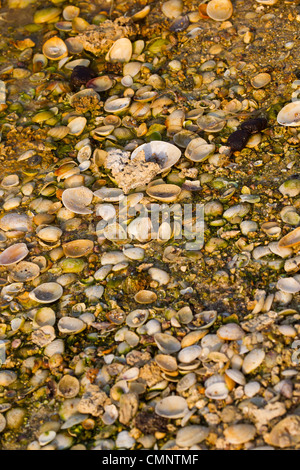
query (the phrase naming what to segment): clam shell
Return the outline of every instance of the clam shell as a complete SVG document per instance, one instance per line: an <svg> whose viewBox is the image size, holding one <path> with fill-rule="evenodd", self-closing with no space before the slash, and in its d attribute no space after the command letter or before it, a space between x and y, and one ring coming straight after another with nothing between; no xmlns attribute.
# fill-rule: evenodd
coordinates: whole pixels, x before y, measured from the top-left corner
<svg viewBox="0 0 300 470"><path fill-rule="evenodd" d="M24 232L28 232L32 230L32 224L30 218L25 214L20 214L13 212L6 214L0 219L0 229L6 232L11 230Z"/></svg>
<svg viewBox="0 0 300 470"><path fill-rule="evenodd" d="M69 134L77 136L81 134L86 126L87 120L85 117L80 116L73 119L69 122L67 127L69 128Z"/></svg>
<svg viewBox="0 0 300 470"><path fill-rule="evenodd" d="M122 113L124 111L129 107L131 102L131 98L129 97L125 97L121 98L117 96L113 96L109 98L105 102L104 106L104 110L109 113L116 114Z"/></svg>
<svg viewBox="0 0 300 470"><path fill-rule="evenodd" d="M159 173L163 172L165 170L170 168L177 163L181 156L181 150L174 145L166 142L158 141L152 141L152 142L144 144L138 147L132 152L131 157L133 161L142 150L145 154L145 161L155 161L160 165L161 169Z"/></svg>
<svg viewBox="0 0 300 470"><path fill-rule="evenodd" d="M245 385L246 384L246 380L244 374L238 370L236 369L227 369L225 373L227 376L235 382L241 385Z"/></svg>
<svg viewBox="0 0 300 470"><path fill-rule="evenodd" d="M205 394L208 398L216 400L223 400L227 398L229 391L225 383L226 382L215 382L217 383L213 383L206 388L205 390Z"/></svg>
<svg viewBox="0 0 300 470"><path fill-rule="evenodd" d="M230 0L212 0L208 2L206 12L208 16L216 21L223 21L227 20L231 17L233 12L233 8L232 4Z"/></svg>
<svg viewBox="0 0 300 470"><path fill-rule="evenodd" d="M256 75L251 79L251 83L254 88L258 89L262 88L271 82L271 75L263 72L263 73Z"/></svg>
<svg viewBox="0 0 300 470"><path fill-rule="evenodd" d="M138 303L143 304L147 304L155 302L157 300L157 296L155 292L148 290L140 290L134 297L135 301Z"/></svg>
<svg viewBox="0 0 300 470"><path fill-rule="evenodd" d="M71 54L78 54L82 52L83 50L83 44L76 38L78 37L68 37L65 41L65 43L68 49L68 52Z"/></svg>
<svg viewBox="0 0 300 470"><path fill-rule="evenodd" d="M197 345L193 345L182 349L181 350L178 355L178 360L182 363L187 363L187 364L192 362L199 357L199 356L201 352L201 347Z"/></svg>
<svg viewBox="0 0 300 470"><path fill-rule="evenodd" d="M248 424L235 424L230 426L224 430L224 434L226 439L230 444L237 445L243 444L253 439L256 433L256 429L254 425Z"/></svg>
<svg viewBox="0 0 300 470"><path fill-rule="evenodd" d="M4 250L0 255L0 265L4 266L8 266L17 263L22 260L28 255L29 251L25 243L20 243L12 245Z"/></svg>
<svg viewBox="0 0 300 470"><path fill-rule="evenodd" d="M229 323L227 324L222 326L218 329L217 333L218 337L224 340L235 341L237 341L241 339L245 336L245 334L241 327L235 323Z"/></svg>
<svg viewBox="0 0 300 470"><path fill-rule="evenodd" d="M161 269L152 267L148 271L148 272L153 280L158 282L160 286L161 285L165 285L169 283L170 279L170 275L165 271Z"/></svg>
<svg viewBox="0 0 300 470"><path fill-rule="evenodd" d="M55 282L51 282L47 283L41 284L32 291L29 293L29 297L33 300L34 300L40 303L50 303L54 302L60 298L63 294L63 289L61 285Z"/></svg>
<svg viewBox="0 0 300 470"><path fill-rule="evenodd" d="M49 243L54 243L58 241L62 235L62 233L63 233L61 229L55 226L45 226L47 227L40 226L36 232L38 237L42 240Z"/></svg>
<svg viewBox="0 0 300 470"><path fill-rule="evenodd" d="M40 273L40 269L38 265L34 263L23 261L21 261L10 270L10 276L14 281L19 282L27 282L32 280L38 277Z"/></svg>
<svg viewBox="0 0 300 470"><path fill-rule="evenodd" d="M294 294L300 291L300 284L297 280L292 277L288 277L288 278L280 278L276 285L277 289L286 293L289 293Z"/></svg>
<svg viewBox="0 0 300 470"><path fill-rule="evenodd" d="M84 256L85 256L90 253L93 252L94 246L94 242L90 240L86 239L79 239L63 244L62 246L65 256L72 258L78 258Z"/></svg>
<svg viewBox="0 0 300 470"><path fill-rule="evenodd" d="M39 309L36 313L34 317L34 321L39 327L48 326L54 326L56 322L56 316L54 310L48 307L44 307Z"/></svg>
<svg viewBox="0 0 300 470"><path fill-rule="evenodd" d="M164 398L157 403L155 407L155 413L161 416L169 419L173 419L182 418L189 410L186 400L182 397L174 395L176 396L171 396Z"/></svg>
<svg viewBox="0 0 300 470"><path fill-rule="evenodd" d="M10 175L9 175L3 178L1 182L1 186L5 188L9 188L13 187L18 186L20 182L19 179L18 175L14 174Z"/></svg>
<svg viewBox="0 0 300 470"><path fill-rule="evenodd" d="M155 356L155 360L158 366L162 369L168 372L175 372L177 369L178 368L176 358L172 356L165 354L158 354Z"/></svg>
<svg viewBox="0 0 300 470"><path fill-rule="evenodd" d="M184 448L193 446L202 442L208 437L209 433L209 428L204 426L198 425L189 425L182 428L177 432L176 439L176 444L179 446Z"/></svg>
<svg viewBox="0 0 300 470"><path fill-rule="evenodd" d="M64 317L63 317L58 321L58 325L57 325L60 332L66 334L74 334L78 333L82 331L86 328L86 324L81 320L78 318L66 316Z"/></svg>
<svg viewBox="0 0 300 470"><path fill-rule="evenodd" d="M263 361L265 357L265 352L261 349L254 349L248 353L245 358L243 363L242 370L244 374L248 374L260 366Z"/></svg>
<svg viewBox="0 0 300 470"><path fill-rule="evenodd" d="M187 391L191 387L197 383L197 377L195 373L194 372L190 372L183 376L179 381L176 386L176 390L179 394L180 393Z"/></svg>
<svg viewBox="0 0 300 470"><path fill-rule="evenodd" d="M279 240L278 245L279 248L286 248L295 247L300 244L300 227L298 227L292 231Z"/></svg>
<svg viewBox="0 0 300 470"><path fill-rule="evenodd" d="M112 62L122 62L120 63L128 62L130 61L132 54L132 45L131 41L127 38L122 38L115 41L115 42L108 52L106 56L106 60Z"/></svg>
<svg viewBox="0 0 300 470"><path fill-rule="evenodd" d="M93 197L93 192L87 188L83 186L79 187L69 188L64 191L62 195L62 201L65 207L72 212L79 214L90 214L93 212L86 207L91 204Z"/></svg>
<svg viewBox="0 0 300 470"><path fill-rule="evenodd" d="M177 352L181 349L181 345L179 341L174 337L165 333L158 333L154 335L155 344L156 343L160 351L165 354L171 354Z"/></svg>
<svg viewBox="0 0 300 470"><path fill-rule="evenodd" d="M199 137L192 140L191 141L188 145L185 152L185 156L190 160L196 162L201 162L207 159L215 150L215 144L208 144L205 140L200 137Z"/></svg>
<svg viewBox="0 0 300 470"><path fill-rule="evenodd" d="M277 116L277 122L282 125L285 126L291 126L293 127L300 126L300 101L295 101L288 104L281 109Z"/></svg>
<svg viewBox="0 0 300 470"><path fill-rule="evenodd" d="M166 17L170 19L174 19L181 15L183 10L183 4L182 0L169 0L165 2L164 1L161 8L163 13Z"/></svg>
<svg viewBox="0 0 300 470"><path fill-rule="evenodd" d="M108 75L104 75L92 79L86 84L87 88L91 88L95 90L97 92L103 92L108 90L113 87L113 86L115 82Z"/></svg>
<svg viewBox="0 0 300 470"><path fill-rule="evenodd" d="M74 398L78 395L80 388L80 384L77 378L72 376L68 374L65 374L60 380L58 384L58 391L63 397L68 399L73 398Z"/></svg>
<svg viewBox="0 0 300 470"><path fill-rule="evenodd" d="M179 186L172 184L159 184L155 185L155 184L148 187L146 191L148 195L157 200L168 203L173 202L175 201L181 192L181 188Z"/></svg>
<svg viewBox="0 0 300 470"><path fill-rule="evenodd" d="M53 60L59 60L65 57L67 57L68 53L68 49L66 45L63 40L56 36L54 36L45 42L43 46L43 53L46 58Z"/></svg>
<svg viewBox="0 0 300 470"><path fill-rule="evenodd" d="M136 309L128 314L126 318L126 323L129 327L133 328L137 328L143 325L146 321L149 315L149 310L144 309Z"/></svg>

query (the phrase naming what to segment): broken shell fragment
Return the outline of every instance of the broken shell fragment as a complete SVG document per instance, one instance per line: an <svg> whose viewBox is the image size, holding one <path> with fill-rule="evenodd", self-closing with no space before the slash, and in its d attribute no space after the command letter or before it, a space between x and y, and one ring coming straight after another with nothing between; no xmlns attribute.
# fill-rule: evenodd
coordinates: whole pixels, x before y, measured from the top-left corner
<svg viewBox="0 0 300 470"><path fill-rule="evenodd" d="M50 303L54 302L60 298L63 294L63 289L61 285L55 282L48 282L50 283L45 283L40 285L34 289L34 290L29 293L29 297L33 300L34 300L40 303Z"/></svg>
<svg viewBox="0 0 300 470"><path fill-rule="evenodd" d="M22 260L28 255L29 251L26 244L24 243L20 243L12 245L4 250L0 255L0 265L4 266L8 266L17 263Z"/></svg>

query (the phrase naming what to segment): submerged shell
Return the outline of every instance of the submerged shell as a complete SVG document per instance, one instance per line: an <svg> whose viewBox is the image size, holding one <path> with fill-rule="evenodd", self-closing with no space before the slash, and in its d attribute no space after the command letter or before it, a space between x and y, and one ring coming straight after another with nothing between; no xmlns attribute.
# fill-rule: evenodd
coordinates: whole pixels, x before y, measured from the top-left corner
<svg viewBox="0 0 300 470"><path fill-rule="evenodd" d="M187 413L189 409L186 401L183 397L177 396L171 396L164 398L157 403L155 407L155 413L161 416L169 419L173 419L182 418Z"/></svg>
<svg viewBox="0 0 300 470"><path fill-rule="evenodd" d="M232 4L230 0L212 0L208 2L206 12L208 16L216 21L223 21L227 20L231 17L233 12L233 8Z"/></svg>
<svg viewBox="0 0 300 470"><path fill-rule="evenodd" d="M134 297L134 298L137 303L144 304L152 303L156 301L157 300L157 296L155 292L148 290L140 290Z"/></svg>
<svg viewBox="0 0 300 470"><path fill-rule="evenodd" d="M128 62L130 61L132 54L132 45L131 41L127 38L122 38L115 41L115 42L108 52L106 56L106 60L112 62L122 62L120 63Z"/></svg>
<svg viewBox="0 0 300 470"><path fill-rule="evenodd" d="M127 97L125 97L121 98L117 96L113 96L109 98L105 102L104 106L104 110L109 113L116 114L121 113L129 107L131 102L131 98Z"/></svg>
<svg viewBox="0 0 300 470"><path fill-rule="evenodd" d="M45 42L43 46L43 53L48 59L55 60L59 60L65 57L67 57L68 53L68 49L66 45L63 40L56 36L54 36Z"/></svg>
<svg viewBox="0 0 300 470"><path fill-rule="evenodd" d="M57 325L60 332L66 334L75 334L80 332L84 330L86 326L86 325L83 321L78 318L71 317L67 316L64 317L63 317L58 321L58 325Z"/></svg>
<svg viewBox="0 0 300 470"><path fill-rule="evenodd" d="M158 172L160 173L165 170L170 168L177 163L181 156L181 150L174 145L166 142L158 141L152 141L152 142L144 144L138 147L133 151L131 155L131 159L133 160L143 151L145 155L145 161L152 161L158 163L162 169Z"/></svg>
<svg viewBox="0 0 300 470"><path fill-rule="evenodd" d="M285 126L291 126L293 127L300 126L300 101L295 101L288 104L281 109L277 116L277 122L282 125Z"/></svg>
<svg viewBox="0 0 300 470"><path fill-rule="evenodd" d="M283 237L278 243L278 247L280 248L284 248L295 247L300 244L300 227L298 227Z"/></svg>
<svg viewBox="0 0 300 470"><path fill-rule="evenodd" d="M168 334L164 333L158 333L153 336L155 337L154 338L155 342L162 353L167 354L171 354L176 352L180 350L181 349L181 345L179 341L174 337Z"/></svg>
<svg viewBox="0 0 300 470"><path fill-rule="evenodd" d="M50 283L45 283L40 285L34 289L34 290L29 293L29 297L33 300L34 300L40 303L50 303L54 302L60 298L63 294L63 289L61 285L55 282L48 282Z"/></svg>
<svg viewBox="0 0 300 470"><path fill-rule="evenodd" d="M174 202L177 198L181 192L181 188L179 186L172 184L154 184L149 187L148 187L146 191L148 195L157 200L168 203L170 202Z"/></svg>
<svg viewBox="0 0 300 470"><path fill-rule="evenodd" d="M93 197L93 192L87 188L83 186L75 188L69 188L64 191L62 195L62 201L65 207L71 211L78 214L91 214L92 212L87 206L91 204Z"/></svg>
<svg viewBox="0 0 300 470"><path fill-rule="evenodd" d="M190 160L196 162L201 162L207 159L215 150L215 144L208 144L205 140L200 137L199 137L192 140L191 141L188 145L185 152L185 156Z"/></svg>
<svg viewBox="0 0 300 470"><path fill-rule="evenodd" d="M4 266L8 266L16 263L22 260L28 255L29 251L25 243L19 243L12 245L3 251L0 255L0 265Z"/></svg>
<svg viewBox="0 0 300 470"><path fill-rule="evenodd" d="M78 258L84 256L85 256L93 251L94 246L94 242L88 239L80 239L78 240L74 240L70 242L68 242L62 245L62 246L65 256L72 258Z"/></svg>
<svg viewBox="0 0 300 470"><path fill-rule="evenodd" d="M126 324L132 328L137 328L143 325L146 321L149 315L149 310L138 309L129 313L126 318Z"/></svg>
<svg viewBox="0 0 300 470"><path fill-rule="evenodd" d="M23 261L19 263L11 269L10 274L11 277L14 281L19 282L27 282L32 280L38 277L40 273L40 269L38 265L34 263Z"/></svg>

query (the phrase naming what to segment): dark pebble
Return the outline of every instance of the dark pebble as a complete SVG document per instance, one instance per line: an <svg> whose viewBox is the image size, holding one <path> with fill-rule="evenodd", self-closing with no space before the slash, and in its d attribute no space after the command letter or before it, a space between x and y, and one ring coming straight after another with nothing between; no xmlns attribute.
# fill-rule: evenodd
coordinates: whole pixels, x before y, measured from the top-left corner
<svg viewBox="0 0 300 470"><path fill-rule="evenodd" d="M268 122L266 118L262 117L260 118L256 118L248 120L244 122L240 125L240 129L246 130L247 131L252 134L264 130L267 126Z"/></svg>
<svg viewBox="0 0 300 470"><path fill-rule="evenodd" d="M241 151L246 145L250 137L251 133L244 129L239 129L231 134L228 139L227 142L227 146L229 146L233 152L237 151Z"/></svg>
<svg viewBox="0 0 300 470"><path fill-rule="evenodd" d="M80 89L81 85L86 85L88 81L90 81L95 76L93 72L90 68L84 66L78 65L73 70L70 79L70 84L73 90L75 90Z"/></svg>
<svg viewBox="0 0 300 470"><path fill-rule="evenodd" d="M184 16L182 17L176 18L171 24L169 28L171 32L178 32L183 31L188 28L189 24L190 24L188 16Z"/></svg>

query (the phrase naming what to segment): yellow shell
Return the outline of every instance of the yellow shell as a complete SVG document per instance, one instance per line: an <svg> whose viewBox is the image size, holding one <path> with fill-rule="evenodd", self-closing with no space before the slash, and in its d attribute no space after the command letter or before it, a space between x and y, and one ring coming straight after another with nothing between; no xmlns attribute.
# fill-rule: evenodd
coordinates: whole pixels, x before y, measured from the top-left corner
<svg viewBox="0 0 300 470"><path fill-rule="evenodd" d="M43 53L48 59L55 60L59 60L67 56L68 54L68 50L66 45L63 40L56 36L54 36L45 42L43 46Z"/></svg>

